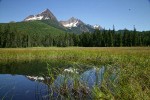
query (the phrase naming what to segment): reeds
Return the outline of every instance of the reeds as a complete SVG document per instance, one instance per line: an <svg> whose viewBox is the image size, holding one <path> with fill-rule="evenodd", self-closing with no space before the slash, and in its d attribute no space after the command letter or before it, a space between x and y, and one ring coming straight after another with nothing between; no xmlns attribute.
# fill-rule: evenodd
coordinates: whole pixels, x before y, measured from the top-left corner
<svg viewBox="0 0 150 100"><path fill-rule="evenodd" d="M143 99L146 100L150 99L150 48L148 47L130 47L132 48L127 47L115 48L116 47L110 48L85 48L75 47L59 48L54 47L50 48L25 48L19 49L21 48L11 49L0 49L0 65L3 65L8 64L14 62L25 62L39 61L44 62L49 64L47 69L49 69L47 74L51 76L52 82L51 80L51 84L54 82L57 77L57 73L62 71L66 68L72 67L78 69L80 74L86 70L90 69L94 66L98 67L105 66L108 70L108 71L105 75L101 87L95 86L92 91L91 95L92 95L93 99L116 99L121 100L119 99L126 100L130 99L135 100L139 100ZM78 96L78 92L79 92L81 88L85 94L86 95L82 97L88 96L86 87L83 86L85 85L81 85L79 81L75 81L73 90L72 91ZM119 76L116 82L114 79L115 83L109 84L107 83L111 80L109 80L109 74L112 73L113 69L115 69L119 70ZM64 97L68 98L72 97L72 94L68 94L71 92L66 90L66 86L64 84L60 92L61 97L66 98ZM77 80L79 76L77 74L74 79ZM113 93L112 91L109 87L113 87ZM67 96L62 95L67 93ZM57 72L56 69L60 70ZM73 98L76 99L76 97ZM40 66L43 67L45 66ZM63 91L65 90L66 92Z"/></svg>

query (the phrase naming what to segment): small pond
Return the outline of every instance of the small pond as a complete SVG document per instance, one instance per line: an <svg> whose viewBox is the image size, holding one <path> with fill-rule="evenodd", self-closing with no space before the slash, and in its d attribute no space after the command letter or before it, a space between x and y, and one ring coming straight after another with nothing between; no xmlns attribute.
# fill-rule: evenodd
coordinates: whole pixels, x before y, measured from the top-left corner
<svg viewBox="0 0 150 100"><path fill-rule="evenodd" d="M92 68L82 72L82 73L77 72L80 70L69 67L71 68L68 68L64 69L62 73L57 75L53 81L52 82L50 76L40 76L41 74L37 75L37 74L24 73L25 71L28 72L32 72L27 70L33 70L30 68L21 67L24 69L19 68L11 69L10 68L12 67L8 66L7 67L1 67L5 69L2 70L1 68L0 81L0 100L2 99L5 100L42 100L61 99L66 99L60 91L64 86L67 87L70 92L70 93L74 94L72 90L74 90L74 85L75 81L78 82L84 86L84 89L86 86L86 95L90 95L90 93L91 89L95 86L99 86L100 87L102 83L104 76L105 71L106 73L106 69L104 66L100 68ZM110 74L109 79L112 79L112 81L114 80L117 74L115 72ZM79 96L83 97L82 88L81 89L78 95ZM87 96L88 99L90 99L90 96ZM17 69L21 71L20 72L18 71L17 70ZM8 72L6 69L9 69ZM42 71L46 71L44 70L42 69ZM24 74L19 74L22 73Z"/></svg>

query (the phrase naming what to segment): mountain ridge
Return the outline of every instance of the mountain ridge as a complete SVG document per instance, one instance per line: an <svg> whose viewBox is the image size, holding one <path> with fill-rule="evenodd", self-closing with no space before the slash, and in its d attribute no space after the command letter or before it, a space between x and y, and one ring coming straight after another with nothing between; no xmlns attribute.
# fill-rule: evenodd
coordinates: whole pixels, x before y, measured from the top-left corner
<svg viewBox="0 0 150 100"><path fill-rule="evenodd" d="M77 18L73 17L72 17L69 19L65 21L58 21L57 19L52 12L48 9L47 9L42 12L36 15L30 15L23 20L24 21L30 21L39 20L44 22L48 24L49 25L55 26L57 29L57 27L64 30L67 30L67 32L77 33L88 32L93 32L94 30L95 29L102 29L100 26L95 28L95 27L91 25L87 24L84 23L84 22Z"/></svg>

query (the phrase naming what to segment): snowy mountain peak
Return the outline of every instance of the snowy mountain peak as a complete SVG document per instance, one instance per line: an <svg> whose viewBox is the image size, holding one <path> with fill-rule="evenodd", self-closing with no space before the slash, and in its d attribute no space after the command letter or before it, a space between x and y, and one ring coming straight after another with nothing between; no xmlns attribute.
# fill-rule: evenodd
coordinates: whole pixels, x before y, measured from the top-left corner
<svg viewBox="0 0 150 100"><path fill-rule="evenodd" d="M82 21L76 18L72 17L68 20L66 21L60 21L61 24L65 27L71 28L72 27L77 27L79 24L84 23Z"/></svg>
<svg viewBox="0 0 150 100"><path fill-rule="evenodd" d="M28 21L39 20L45 20L49 19L57 21L56 17L55 17L49 9L47 9L45 10L39 14L35 15L31 15L24 19L24 21Z"/></svg>

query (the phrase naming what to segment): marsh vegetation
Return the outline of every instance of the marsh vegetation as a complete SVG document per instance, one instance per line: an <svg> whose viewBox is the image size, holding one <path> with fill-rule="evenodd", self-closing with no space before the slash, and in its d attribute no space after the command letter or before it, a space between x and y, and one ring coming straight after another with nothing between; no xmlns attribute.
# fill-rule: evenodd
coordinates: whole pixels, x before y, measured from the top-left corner
<svg viewBox="0 0 150 100"><path fill-rule="evenodd" d="M119 99L126 100L128 99L139 100L143 99L146 100L150 99L150 47L123 47L99 48L96 47L92 48L74 47L60 48L55 47L47 48L42 48L38 47L36 48L15 48L9 49L5 48L0 50L0 71L1 75L8 74L17 75L36 76L49 77L49 80L43 81L46 85L52 87L52 89L48 96L52 98L53 93L59 93L59 98L67 99L71 98L72 99L79 99L83 98L88 99ZM94 74L88 74L90 76L95 75L96 83L94 80L94 85L92 85L92 89L89 85L85 84L89 82L85 82L81 81L81 77L85 75L85 72L87 76L87 71ZM56 88L54 84L58 79L59 77L62 83L59 89ZM95 74L95 73L99 73L104 67L105 70L102 75ZM74 86L70 89L67 84L71 81L71 86ZM99 82L97 77L102 77L102 80ZM69 72L65 72L65 71L73 69L75 70ZM88 79L85 76L84 79ZM56 82L59 83L61 82Z"/></svg>

